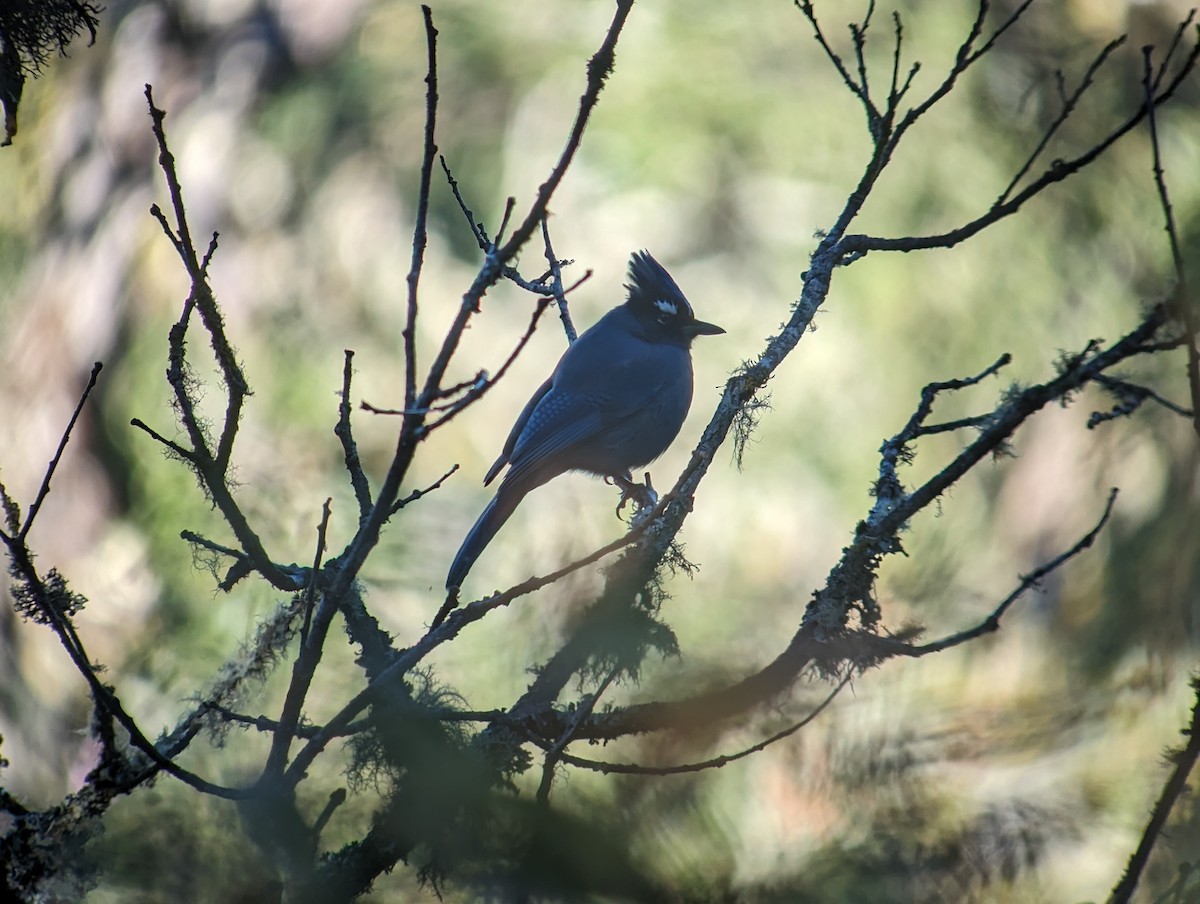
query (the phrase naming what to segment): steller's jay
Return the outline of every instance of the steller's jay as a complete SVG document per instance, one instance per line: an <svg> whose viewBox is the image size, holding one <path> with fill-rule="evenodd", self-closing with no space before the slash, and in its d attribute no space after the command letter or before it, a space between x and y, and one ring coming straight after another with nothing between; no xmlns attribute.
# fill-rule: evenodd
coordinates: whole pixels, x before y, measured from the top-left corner
<svg viewBox="0 0 1200 904"><path fill-rule="evenodd" d="M657 459L677 436L690 406L694 386L690 347L695 336L722 334L723 328L696 319L689 303L669 273L646 251L631 255L627 300L607 314L569 346L549 379L535 392L514 424L502 451L483 481L489 485L507 463L509 467L496 493L463 542L448 572L446 587L452 590L459 587L477 558L528 492L568 470L632 481L630 472Z"/></svg>

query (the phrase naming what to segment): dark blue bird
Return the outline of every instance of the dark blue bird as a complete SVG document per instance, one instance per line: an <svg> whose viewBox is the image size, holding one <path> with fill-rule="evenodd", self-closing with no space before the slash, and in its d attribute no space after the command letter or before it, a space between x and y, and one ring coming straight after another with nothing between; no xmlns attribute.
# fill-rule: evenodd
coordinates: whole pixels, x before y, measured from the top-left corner
<svg viewBox="0 0 1200 904"><path fill-rule="evenodd" d="M463 542L449 570L446 586L451 589L459 587L477 558L528 492L565 472L576 471L631 480L630 472L657 459L677 436L690 406L694 384L690 348L694 337L724 333L722 328L696 319L689 303L669 273L646 251L631 255L627 300L607 314L568 347L550 378L534 393L515 423L501 453L483 480L487 486L507 464L509 468L496 493Z"/></svg>

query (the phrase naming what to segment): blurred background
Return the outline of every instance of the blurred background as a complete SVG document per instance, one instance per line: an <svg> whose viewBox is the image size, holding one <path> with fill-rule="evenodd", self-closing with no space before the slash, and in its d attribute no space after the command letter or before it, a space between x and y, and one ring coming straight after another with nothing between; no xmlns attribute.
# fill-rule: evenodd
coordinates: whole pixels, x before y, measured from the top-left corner
<svg viewBox="0 0 1200 904"><path fill-rule="evenodd" d="M278 600L246 581L224 596L178 532L231 539L187 472L128 422L135 416L172 437L165 336L188 292L183 268L147 208L167 202L143 92L149 82L166 120L197 243L220 231L211 279L253 388L235 458L241 501L276 560L310 562L322 500L334 498L330 545L340 550L357 524L334 427L344 348L355 350L354 398L388 408L403 403L401 332L424 111L425 39L416 3L363 0L109 0L94 48L81 41L24 90L20 132L0 164L0 480L28 506L94 361L106 365L31 538L41 569L58 568L92 602L77 620L84 641L149 735L170 724ZM1087 393L1030 421L1008 457L980 465L904 536L908 556L886 563L876 589L889 628L921 623L933 638L976 624L1034 567L1067 548L1099 519L1109 486L1122 489L1112 521L1095 545L1014 607L997 635L922 662L889 663L855 681L815 724L765 752L712 773L668 778L603 778L573 771L555 787L559 805L615 827L643 869L695 899L1077 901L1105 898L1133 850L1189 711L1200 605L1195 439L1184 420L1155 407L1089 432L1086 418L1111 400ZM739 470L729 452L703 483L682 538L700 573L674 580L665 613L683 648L611 700L667 697L750 673L777 655L869 506L879 444L905 423L925 383L976 374L1007 350L1015 360L999 377L941 403L946 418L989 410L1009 384L1046 380L1060 351L1119 336L1174 284L1143 132L1005 222L951 251L869 257L837 272L827 306L768 388L772 399ZM572 298L580 329L620 300L629 252L646 247L670 269L700 315L729 333L697 344L694 410L675 447L651 469L660 488L671 485L714 408L723 380L787 320L818 231L831 225L870 154L863 117L791 3L672 3L636 4L579 156L552 203L554 250L595 275ZM1140 102L1141 46L1170 42L1184 2L1042 1L907 139L852 230L894 236L945 231L984 211L1016 172L1058 110L1057 69L1072 87L1103 45L1130 32L1045 161L1084 149ZM592 54L613 15L609 1L527 0L516 14L495 4L433 0L439 43L439 146L476 215L494 232L507 195L526 206L562 148ZM452 552L488 497L480 482L518 411L566 345L550 315L504 383L422 448L411 486L429 485L456 461L460 472L393 522L365 571L368 606L403 646L431 619ZM232 808L165 779L114 805L92 850L104 867L93 901L253 900L268 879ZM95 760L83 684L49 632L17 620L7 605L0 614L0 722L5 786L31 806L47 807L78 787ZM489 617L438 653L436 674L479 710L511 704L572 622L593 573ZM532 495L470 577L474 595L551 568L620 534L610 487L574 476ZM444 181L436 171L418 340L427 365L478 265L478 249ZM886 89L893 7L904 16L904 62L921 61L914 98L936 86L971 22L970 4L908 0L879 7L869 55L878 92ZM672 764L745 747L803 715L829 688L817 682L744 723L584 750L598 758ZM1164 162L1189 259L1200 244L1200 77L1160 114ZM488 294L450 377L497 369L526 326L532 298L504 284ZM244 781L262 753L262 739L234 732L222 750L197 742L185 764L221 782ZM1184 804L1143 888L1152 901L1200 847L1195 804ZM359 687L360 673L333 633L310 718L319 722ZM395 423L358 412L354 427L370 475L381 480L395 441ZM1186 405L1182 352L1130 367L1127 375ZM971 437L967 433L923 442L909 482L935 472ZM841 54L851 53L846 25L866 4L817 3L823 26ZM368 793L337 811L326 844L356 838L372 808ZM400 871L378 883L371 901L423 900L429 895ZM346 763L334 750L310 785L318 809ZM280 686L270 681L250 712L277 712ZM527 278L544 271L541 248L531 244L520 263Z"/></svg>

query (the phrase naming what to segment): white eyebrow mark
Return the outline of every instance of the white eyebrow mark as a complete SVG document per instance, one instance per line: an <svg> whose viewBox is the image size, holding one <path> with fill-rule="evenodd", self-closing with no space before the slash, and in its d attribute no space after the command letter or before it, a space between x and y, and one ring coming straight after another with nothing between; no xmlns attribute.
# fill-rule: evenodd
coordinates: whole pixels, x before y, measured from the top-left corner
<svg viewBox="0 0 1200 904"><path fill-rule="evenodd" d="M671 316L677 315L678 311L677 305L673 302L665 299L656 299L654 303L657 309L664 314Z"/></svg>

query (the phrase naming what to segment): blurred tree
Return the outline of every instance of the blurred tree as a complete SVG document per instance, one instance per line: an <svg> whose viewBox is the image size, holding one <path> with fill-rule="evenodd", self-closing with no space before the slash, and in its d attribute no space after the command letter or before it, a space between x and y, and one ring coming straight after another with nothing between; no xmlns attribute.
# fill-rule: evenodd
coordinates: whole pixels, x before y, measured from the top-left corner
<svg viewBox="0 0 1200 904"><path fill-rule="evenodd" d="M439 5L437 144L497 246L482 257L425 138L426 33L404 5L233 1L164 4L113 2L96 50L57 70L1 176L0 254L5 480L15 605L0 622L0 728L8 757L0 829L9 890L72 898L274 898L420 897L419 880L452 896L733 900L1058 900L1100 895L1115 883L1162 780L1153 758L1181 724L1200 588L1195 517L1196 436L1159 402L1195 393L1179 361L1194 344L1185 267L1173 268L1151 162L1167 166L1183 264L1191 264L1199 190L1193 32L1171 4L908 4L872 10L848 30L809 8L640 8L539 4L507 17L469 2ZM696 420L722 367L733 374L691 459L680 442L656 468L682 477L603 576L577 571L511 608L517 594L483 597L428 632L446 562L481 501L448 468L481 475L507 423L563 347L539 330L492 392L490 379L530 324L516 274L539 300L556 296L545 222L558 250L597 271L570 299L581 326L614 303L621 261L644 244L668 261L698 310L730 329L729 343L698 358ZM612 529L579 516L561 538L562 511L606 511L568 484L543 490L513 528L478 579L508 585L599 545ZM584 105L585 141L561 151L587 56L605 33L620 50L599 106ZM1188 889L1186 805L1171 849L1150 866L1149 887ZM94 359L106 361L43 495L44 468ZM413 221L429 240L415 322L405 301ZM1141 44L1154 44L1159 144L1148 143ZM165 219L150 219L152 161L170 137ZM1001 637L977 640L1006 593L1031 590L1035 573L1043 593L1006 612ZM668 582L660 564L690 568L673 540L686 520L695 583ZM853 701L805 681L813 671L856 681ZM171 114L159 136L147 129L142 83ZM589 776L581 742L599 743L617 775ZM405 409L396 418L350 419L355 398ZM1014 382L989 411L978 387L1002 368ZM710 468L731 430L746 473ZM915 622L943 626L957 644L913 645ZM587 73L593 101L611 58L602 48ZM537 199L499 230L505 196ZM447 366L435 354L448 334L460 349ZM1090 413L1130 414L1087 431ZM327 631L340 614L355 648ZM190 782L148 782L162 769ZM648 765L693 763L680 775Z"/></svg>

